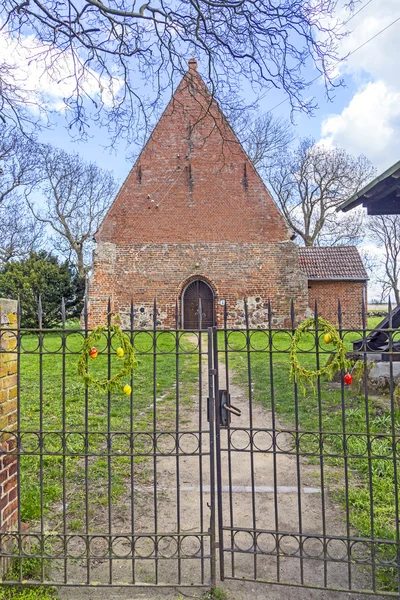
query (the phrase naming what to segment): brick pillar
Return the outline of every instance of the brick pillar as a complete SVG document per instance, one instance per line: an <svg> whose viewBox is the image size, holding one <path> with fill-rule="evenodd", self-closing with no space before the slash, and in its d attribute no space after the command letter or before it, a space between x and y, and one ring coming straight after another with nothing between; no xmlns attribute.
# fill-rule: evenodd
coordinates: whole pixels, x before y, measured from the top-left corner
<svg viewBox="0 0 400 600"><path fill-rule="evenodd" d="M10 432L17 431L17 331L7 331L16 328L18 323L17 314L17 300L0 299L0 532L7 532L15 529L18 517L17 474L17 456L14 452L17 446L16 437Z"/></svg>

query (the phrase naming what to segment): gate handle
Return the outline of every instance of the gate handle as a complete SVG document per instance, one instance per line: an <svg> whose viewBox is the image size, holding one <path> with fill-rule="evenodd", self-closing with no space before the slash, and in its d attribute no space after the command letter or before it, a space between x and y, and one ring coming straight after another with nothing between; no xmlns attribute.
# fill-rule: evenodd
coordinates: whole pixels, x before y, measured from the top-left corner
<svg viewBox="0 0 400 600"><path fill-rule="evenodd" d="M236 407L232 405L225 404L223 408L236 416L240 417L241 415L241 410Z"/></svg>

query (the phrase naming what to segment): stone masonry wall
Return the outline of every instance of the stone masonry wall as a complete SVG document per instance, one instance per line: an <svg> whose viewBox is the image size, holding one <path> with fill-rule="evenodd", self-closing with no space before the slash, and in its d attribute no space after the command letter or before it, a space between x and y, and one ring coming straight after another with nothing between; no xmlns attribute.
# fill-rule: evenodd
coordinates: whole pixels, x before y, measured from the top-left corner
<svg viewBox="0 0 400 600"><path fill-rule="evenodd" d="M314 312L315 300L317 300L318 306L318 311L321 316L336 325L338 320L338 300L340 297L342 316L342 324L343 328L352 329L362 328L362 295L365 294L365 304L367 307L367 299L366 295L367 291L366 282L354 281L310 281L308 290L309 294L309 307Z"/></svg>
<svg viewBox="0 0 400 600"><path fill-rule="evenodd" d="M109 243L99 245L96 251L94 273L89 284L89 303L90 327L105 323L107 315L107 300L110 293L113 311L120 314L128 327L130 302L133 298L135 315L135 328L149 328L153 326L153 300L157 297L157 327L174 328L176 323L176 301L181 315L180 299L183 289L190 280L198 278L205 280L214 291L215 305L215 322L217 327L223 326L224 307L220 301L226 300L229 327L243 327L245 322L243 299L248 301L251 327L267 328L267 300L271 301L274 326L289 326L290 300L295 300L296 312L300 319L304 318L307 307L307 285L305 277L299 273L296 247L292 242L274 243L224 243L184 244L135 244L116 247Z"/></svg>
<svg viewBox="0 0 400 600"><path fill-rule="evenodd" d="M12 351L17 348L17 333L7 330L17 328L17 301L0 299L0 533L15 530L18 514L17 475L17 456L13 452L17 446L15 436L10 433L17 429L17 353ZM9 566L9 561L0 559L0 577Z"/></svg>

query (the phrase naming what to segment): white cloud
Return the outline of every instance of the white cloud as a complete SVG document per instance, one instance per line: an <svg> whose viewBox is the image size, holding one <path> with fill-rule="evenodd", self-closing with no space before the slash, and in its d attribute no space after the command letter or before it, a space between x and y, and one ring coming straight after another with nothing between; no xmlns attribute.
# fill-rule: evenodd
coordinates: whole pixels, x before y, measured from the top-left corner
<svg viewBox="0 0 400 600"><path fill-rule="evenodd" d="M365 154L381 172L400 159L400 71L397 64L400 51L400 21L338 65L338 72L343 76L351 76L358 88L348 104L340 113L328 115L323 121L321 128L322 143L343 147L353 154ZM340 52L345 55L361 45L400 16L399 4L398 0L379 0L379 2L372 2L350 22L354 32L341 42Z"/></svg>
<svg viewBox="0 0 400 600"><path fill-rule="evenodd" d="M23 36L18 40L11 37L4 29L0 34L0 64L5 63L10 69L10 79L8 83L17 86L24 99L33 107L35 103L52 110L63 111L69 109L65 100L74 95L76 87L76 74L80 79L82 89L86 95L103 102L107 106L111 106L113 99L113 94L117 94L123 83L117 78L113 78L111 82L88 68L85 73L79 66L75 69L72 53L67 50L60 52L49 44L40 43L32 36Z"/></svg>
<svg viewBox="0 0 400 600"><path fill-rule="evenodd" d="M350 102L340 114L331 115L324 120L321 127L322 143L343 147L353 155L365 154L380 171L384 170L400 159L400 92L390 88L384 81L379 80L365 85L354 95Z"/></svg>

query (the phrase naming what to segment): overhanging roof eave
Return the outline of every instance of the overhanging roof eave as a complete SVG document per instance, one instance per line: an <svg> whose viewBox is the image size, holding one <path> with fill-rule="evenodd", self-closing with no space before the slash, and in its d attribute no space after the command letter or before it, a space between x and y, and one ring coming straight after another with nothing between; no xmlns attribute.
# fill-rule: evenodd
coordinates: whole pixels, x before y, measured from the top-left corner
<svg viewBox="0 0 400 600"><path fill-rule="evenodd" d="M400 169L400 161L398 161L383 173L377 177L349 199L341 204L336 208L336 212L346 212L351 209L363 203L364 199L363 196L374 187L381 182L392 175Z"/></svg>

